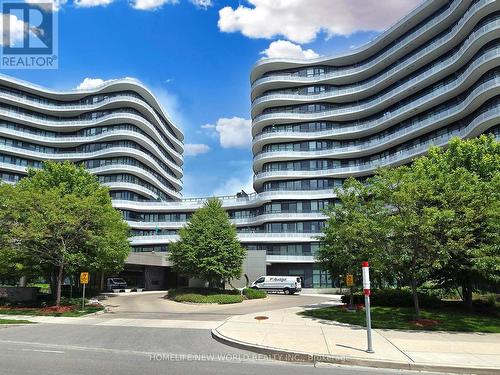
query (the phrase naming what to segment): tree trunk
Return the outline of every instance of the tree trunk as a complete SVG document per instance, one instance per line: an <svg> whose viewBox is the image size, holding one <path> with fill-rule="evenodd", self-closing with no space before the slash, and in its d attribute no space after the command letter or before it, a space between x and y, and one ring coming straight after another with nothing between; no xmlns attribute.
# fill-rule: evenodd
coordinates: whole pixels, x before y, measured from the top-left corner
<svg viewBox="0 0 500 375"><path fill-rule="evenodd" d="M56 300L56 306L59 307L60 305L61 297L62 285L63 273L64 269L62 265L60 265L58 269L57 278Z"/></svg>
<svg viewBox="0 0 500 375"><path fill-rule="evenodd" d="M411 284L412 292L414 307L415 317L416 319L420 319L420 310L418 297L417 288L417 283L416 279L412 274L411 280Z"/></svg>
<svg viewBox="0 0 500 375"><path fill-rule="evenodd" d="M19 281L19 286L22 287L26 287L27 285L27 278L26 276L22 276Z"/></svg>
<svg viewBox="0 0 500 375"><path fill-rule="evenodd" d="M466 280L464 280L462 284L462 296L463 302L466 307L470 309L472 309L472 287L470 281Z"/></svg>
<svg viewBox="0 0 500 375"><path fill-rule="evenodd" d="M100 284L100 290L101 292L104 291L105 282L104 282L105 280L104 275L104 271L101 271Z"/></svg>
<svg viewBox="0 0 500 375"><path fill-rule="evenodd" d="M50 292L51 296L54 300L56 299L57 283L57 273L53 270L52 270L49 277L50 287Z"/></svg>

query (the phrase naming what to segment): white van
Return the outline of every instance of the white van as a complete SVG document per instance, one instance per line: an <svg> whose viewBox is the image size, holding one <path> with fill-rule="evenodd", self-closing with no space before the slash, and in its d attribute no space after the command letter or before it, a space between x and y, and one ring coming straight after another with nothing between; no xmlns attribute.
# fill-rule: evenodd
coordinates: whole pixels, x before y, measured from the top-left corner
<svg viewBox="0 0 500 375"><path fill-rule="evenodd" d="M127 284L125 280L122 278L118 278L114 277L112 278L108 278L107 281L107 290L111 292L115 292L116 291L121 292L121 291L125 292L126 287L127 289Z"/></svg>
<svg viewBox="0 0 500 375"><path fill-rule="evenodd" d="M262 276L252 283L250 287L254 289L259 289L267 291L267 292L272 291L281 291L285 294L293 294L301 291L301 278L296 276Z"/></svg>

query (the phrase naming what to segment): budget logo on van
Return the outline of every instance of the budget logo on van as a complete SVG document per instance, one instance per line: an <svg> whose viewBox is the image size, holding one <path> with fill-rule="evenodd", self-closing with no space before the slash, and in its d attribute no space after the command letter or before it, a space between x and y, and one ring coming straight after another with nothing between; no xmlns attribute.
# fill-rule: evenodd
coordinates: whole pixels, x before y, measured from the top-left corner
<svg viewBox="0 0 500 375"><path fill-rule="evenodd" d="M286 278L284 277L270 277L270 279L268 280L272 281L281 282L285 282L286 280Z"/></svg>
<svg viewBox="0 0 500 375"><path fill-rule="evenodd" d="M2 1L2 31L0 67L4 69L58 69L58 41L57 5L56 0L41 0L36 2L12 1Z"/></svg>

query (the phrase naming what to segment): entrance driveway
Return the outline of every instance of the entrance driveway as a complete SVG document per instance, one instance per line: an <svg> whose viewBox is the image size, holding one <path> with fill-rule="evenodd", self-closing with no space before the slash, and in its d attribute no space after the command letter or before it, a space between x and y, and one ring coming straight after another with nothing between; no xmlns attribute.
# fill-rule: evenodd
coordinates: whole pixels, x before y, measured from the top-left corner
<svg viewBox="0 0 500 375"><path fill-rule="evenodd" d="M272 310L277 310L292 307L304 307L317 304L333 304L339 301L339 296L311 295L292 295L270 294L265 299L247 300L241 303L228 305L208 304L192 304L175 302L164 298L166 292L144 293L138 293L113 296L104 301L110 312L99 316L107 318L111 317L137 319L167 319L190 320L212 320L221 321L235 315L240 315Z"/></svg>

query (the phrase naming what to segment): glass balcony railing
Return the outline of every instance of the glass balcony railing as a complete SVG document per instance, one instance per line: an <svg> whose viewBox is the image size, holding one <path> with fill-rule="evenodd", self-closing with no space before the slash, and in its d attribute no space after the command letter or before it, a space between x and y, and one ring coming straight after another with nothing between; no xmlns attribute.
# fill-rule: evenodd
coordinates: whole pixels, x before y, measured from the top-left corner
<svg viewBox="0 0 500 375"><path fill-rule="evenodd" d="M287 177L327 176L340 175L344 176L355 173L372 172L377 168L400 163L404 163L419 155L424 154L432 146L444 146L451 138L456 136L462 138L469 136L480 124L489 120L494 120L500 117L500 107L494 106L480 114L467 126L459 130L435 137L416 145L400 150L389 156L380 158L353 166L341 167L343 166L322 171L287 171L265 172L257 173L254 177L255 182L262 182L266 179L277 179Z"/></svg>
<svg viewBox="0 0 500 375"><path fill-rule="evenodd" d="M405 115L413 114L416 109L431 105L435 106L438 102L435 100L441 95L445 95L449 97L452 90L458 88L470 75L474 73L474 69L467 69L467 74L461 76L461 80L449 82L450 84L440 87L433 91L409 103L394 110L386 111L383 115L371 120L359 120L352 123L356 125L343 127L336 132L330 131L330 134L347 134L375 128L390 122L394 123L399 120L402 121L401 117ZM264 122L266 120L279 118L284 119L294 119L298 120L303 119L308 120L323 119L341 115L337 109L332 111L324 112L317 114L298 114L276 113L258 116L254 122L253 126L256 127L256 121ZM498 76L498 72L493 73L496 78L485 77L476 83L474 91L480 91L486 87L499 86ZM475 62L480 64L490 60L498 59L500 56L496 50L488 52ZM456 105L441 113L451 112L462 105ZM476 96L469 93L468 98L470 100Z"/></svg>
<svg viewBox="0 0 500 375"><path fill-rule="evenodd" d="M459 76L445 84L440 83L416 96L409 97L405 100L406 104L394 106L396 108L391 108L377 118L386 118L417 108L423 104L431 101L435 103L438 98L457 89L476 73L479 67L497 60L500 58L500 46L492 49L477 57ZM328 110L309 113L276 112L258 115L254 120L253 127L260 122L272 119L305 119L309 120L330 118L335 117L353 115L361 116L363 111L376 110L380 111L384 108L378 106L391 98L392 93L386 93L382 97L372 100L367 103L356 105L350 105ZM500 28L500 20L498 22Z"/></svg>
<svg viewBox="0 0 500 375"><path fill-rule="evenodd" d="M123 109L115 110L109 113L101 113L95 116L89 116L86 114L84 118L78 118L68 119L60 118L58 119L40 114L35 115L24 111L12 109L0 108L0 114L7 117L15 120L19 120L39 126L43 126L52 129L77 128L77 129L94 126L106 122L110 122L115 119L134 121L142 126L147 130L152 131L167 151L178 159L182 160L180 153L176 150L165 140L165 136L158 132L157 128L148 121L142 116L138 115L135 111Z"/></svg>
<svg viewBox="0 0 500 375"><path fill-rule="evenodd" d="M426 81L432 82L433 76L440 74L458 62L464 55L467 50L476 42L482 38L487 34L492 34L492 36L496 36L495 32L500 28L500 16L496 16L496 18L487 20L482 26L478 27L468 36L459 49L451 55L429 65L426 70L411 78L405 80L401 83L393 90L378 97L393 98L418 84L422 84ZM359 95L364 91L371 89L388 80L389 76L393 74L397 71L403 71L407 68L403 65L401 66L395 66L389 71L369 82L362 84L356 84L345 87L336 88L329 91L317 94L292 94L280 93L263 95L255 100L252 104L252 110L265 103L271 103L276 100L303 101L305 100L310 101L326 99L333 99L351 95L355 95L356 100L359 100ZM415 64L415 60L411 59L411 64ZM377 99L375 96L372 100Z"/></svg>
<svg viewBox="0 0 500 375"><path fill-rule="evenodd" d="M426 23L403 38L382 54L379 54L374 58L353 67L338 67L333 71L326 74L313 77L299 77L291 75L277 73L276 75L270 75L255 80L252 84L252 91L258 86L269 82L278 81L296 81L301 83L310 82L316 82L324 80L358 74L364 71L370 70L382 62L390 59L390 56L405 49L409 45L416 39L420 37L440 23L450 17L461 4L460 0L451 4L450 8L440 15ZM495 3L496 0L479 0L472 5L459 20L449 27L449 32L446 39L437 39L429 42L425 50L436 50L438 44L443 45L452 41L457 40L457 35L468 21L479 11L483 8ZM409 61L415 62L425 54L422 49L416 54L408 54ZM394 64L400 64L399 61Z"/></svg>

